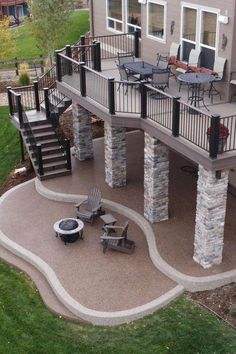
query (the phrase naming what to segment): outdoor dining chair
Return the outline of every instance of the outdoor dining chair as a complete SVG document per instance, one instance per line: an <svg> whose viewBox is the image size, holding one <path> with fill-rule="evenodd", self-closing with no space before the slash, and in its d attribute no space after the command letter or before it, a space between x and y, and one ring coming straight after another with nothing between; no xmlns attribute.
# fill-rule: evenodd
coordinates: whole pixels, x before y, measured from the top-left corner
<svg viewBox="0 0 236 354"><path fill-rule="evenodd" d="M125 64L126 63L134 62L134 59L135 57L133 52L129 52L123 53L118 52L117 55L118 53L118 64L121 65Z"/></svg>
<svg viewBox="0 0 236 354"><path fill-rule="evenodd" d="M182 74L193 71L197 70L200 58L200 54L201 54L198 50L194 49L191 49L189 56L188 62L184 61L177 61L177 65L176 72L178 72ZM179 91L180 91L182 86L184 83L180 81L179 82Z"/></svg>
<svg viewBox="0 0 236 354"><path fill-rule="evenodd" d="M169 57L168 55L160 54L158 52L157 57L157 68L160 70L167 70L169 66Z"/></svg>
<svg viewBox="0 0 236 354"><path fill-rule="evenodd" d="M169 71L168 69L164 70L160 70L159 68L152 70L152 77L151 82L150 82L153 87L163 91L168 87L169 87Z"/></svg>
<svg viewBox="0 0 236 354"><path fill-rule="evenodd" d="M139 77L136 76L130 73L124 66L125 65L117 65L117 67L119 72L120 78L120 82L117 91L120 89L121 85L124 87L125 85L125 94L127 94L127 92L129 84L130 84L131 88L134 86L134 83L139 84L140 80Z"/></svg>
<svg viewBox="0 0 236 354"><path fill-rule="evenodd" d="M211 101L213 104L213 98L215 95L219 95L221 101L221 94L219 90L217 90L214 84L217 82L218 82L222 81L224 73L224 69L226 61L226 59L221 57L216 56L215 59L213 70L214 79L210 84L210 86L208 90L206 90L208 93L210 99L211 97Z"/></svg>

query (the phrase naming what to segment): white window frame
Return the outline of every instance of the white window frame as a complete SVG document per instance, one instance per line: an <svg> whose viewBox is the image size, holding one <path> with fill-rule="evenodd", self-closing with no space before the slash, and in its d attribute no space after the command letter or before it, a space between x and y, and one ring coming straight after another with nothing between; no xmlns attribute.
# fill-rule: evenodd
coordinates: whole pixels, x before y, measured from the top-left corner
<svg viewBox="0 0 236 354"><path fill-rule="evenodd" d="M155 40L159 42L166 43L166 32L167 14L167 2L163 0L148 0L147 3L147 30L146 34L147 38L149 38ZM149 9L150 3L156 4L158 5L162 5L164 8L164 29L163 38L157 37L150 34L149 33Z"/></svg>
<svg viewBox="0 0 236 354"><path fill-rule="evenodd" d="M124 7L124 0L121 0L122 14L122 20L119 20L112 17L108 16L108 4L109 0L106 0L106 29L114 33L124 33L125 24ZM117 30L113 28L109 27L108 22L109 24L109 20L111 20L115 22L116 23L121 23L122 25L122 31Z"/></svg>
<svg viewBox="0 0 236 354"><path fill-rule="evenodd" d="M133 27L134 32L136 29L141 30L142 30L142 27L140 26L134 25L128 22L128 2L131 0L125 0L125 14L126 30L127 34L128 32L128 27ZM141 7L141 12L142 10L142 6L140 3ZM142 16L142 11L141 14Z"/></svg>
<svg viewBox="0 0 236 354"><path fill-rule="evenodd" d="M220 14L220 10L218 9L205 6L198 5L190 3L182 2L181 7L181 22L180 41L181 45L183 41L194 44L196 49L200 51L201 47L207 48L215 51L215 55L219 54L218 53L219 43L219 23L218 18ZM216 14L217 18L216 19L216 36L215 47L212 47L201 43L202 20L202 14L203 12L207 12L211 13ZM195 41L188 40L184 38L183 39L184 12L184 8L191 8L196 10L197 12L196 25L196 37ZM182 56L182 48L181 50L181 58Z"/></svg>

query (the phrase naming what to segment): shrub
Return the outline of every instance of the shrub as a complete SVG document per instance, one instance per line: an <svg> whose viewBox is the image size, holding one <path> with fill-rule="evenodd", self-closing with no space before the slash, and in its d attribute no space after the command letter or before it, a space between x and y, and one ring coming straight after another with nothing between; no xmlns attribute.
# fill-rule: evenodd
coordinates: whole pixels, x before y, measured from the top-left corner
<svg viewBox="0 0 236 354"><path fill-rule="evenodd" d="M30 76L28 72L29 65L26 63L22 63L21 65L20 63L19 74L19 81L20 85L25 86L29 85L30 83Z"/></svg>

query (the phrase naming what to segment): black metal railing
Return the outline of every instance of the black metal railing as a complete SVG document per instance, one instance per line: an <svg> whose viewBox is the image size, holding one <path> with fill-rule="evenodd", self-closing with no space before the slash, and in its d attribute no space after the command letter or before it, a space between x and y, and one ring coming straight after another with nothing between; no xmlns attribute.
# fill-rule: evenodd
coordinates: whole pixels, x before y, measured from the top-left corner
<svg viewBox="0 0 236 354"><path fill-rule="evenodd" d="M147 102L146 107L147 113L147 117L159 124L170 130L172 130L172 125L173 103L173 96L171 96L164 92L148 85L147 88Z"/></svg>
<svg viewBox="0 0 236 354"><path fill-rule="evenodd" d="M209 143L209 135L207 135L208 130L211 126L211 122L212 116L208 113L190 105L184 102L180 102L179 117L179 136L187 140L204 150L208 151L210 150Z"/></svg>
<svg viewBox="0 0 236 354"><path fill-rule="evenodd" d="M223 148L223 152L236 150L236 115L232 115L234 116L222 117L220 119L220 127L221 131L219 133L220 138L224 141L222 143L225 145L221 148Z"/></svg>
<svg viewBox="0 0 236 354"><path fill-rule="evenodd" d="M127 113L136 114L140 114L141 110L141 97L140 84L138 83L126 81L112 81L114 82L115 102L115 112Z"/></svg>
<svg viewBox="0 0 236 354"><path fill-rule="evenodd" d="M44 100L44 88L49 88L55 85L56 79L56 65L53 65L44 75L39 78L38 83L38 87L39 103L42 103Z"/></svg>
<svg viewBox="0 0 236 354"><path fill-rule="evenodd" d="M108 108L108 83L109 79L96 71L86 66L81 65L82 71L83 73L81 83L81 91L83 96L86 96L85 95L105 107ZM82 90L83 87L83 92Z"/></svg>
<svg viewBox="0 0 236 354"><path fill-rule="evenodd" d="M18 94L21 96L21 100L22 104L25 108L25 110L35 109L36 107L34 93L34 87L33 85L29 85L27 86L15 87L11 90L16 94Z"/></svg>

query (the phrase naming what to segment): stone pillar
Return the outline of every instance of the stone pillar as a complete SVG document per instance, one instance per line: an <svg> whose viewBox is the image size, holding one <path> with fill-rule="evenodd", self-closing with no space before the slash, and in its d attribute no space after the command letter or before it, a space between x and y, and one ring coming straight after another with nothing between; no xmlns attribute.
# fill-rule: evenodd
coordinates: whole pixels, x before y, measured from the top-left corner
<svg viewBox="0 0 236 354"><path fill-rule="evenodd" d="M197 198L196 221L195 229L194 250L194 254L193 259L204 268L208 268L216 264L220 264L222 260L223 244L226 207L227 195L228 179L229 171L221 171L221 175L217 180L215 172L206 170L203 166L199 165L197 192Z"/></svg>
<svg viewBox="0 0 236 354"><path fill-rule="evenodd" d="M77 159L81 161L93 158L93 149L92 132L91 117L89 112L78 104L72 103L73 124L74 144L74 154Z"/></svg>
<svg viewBox="0 0 236 354"><path fill-rule="evenodd" d="M111 125L105 122L104 127L104 131L105 165L105 180L108 185L113 188L117 187L126 186L126 169L127 165L126 160L127 160L126 155L126 128L117 128L111 127Z"/></svg>
<svg viewBox="0 0 236 354"><path fill-rule="evenodd" d="M144 163L144 216L152 223L163 221L168 219L168 196L169 174L169 151L166 145L165 145L155 138L151 137L149 134L145 133L145 140Z"/></svg>

